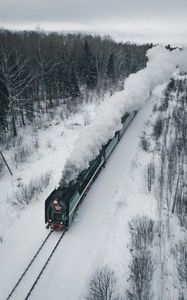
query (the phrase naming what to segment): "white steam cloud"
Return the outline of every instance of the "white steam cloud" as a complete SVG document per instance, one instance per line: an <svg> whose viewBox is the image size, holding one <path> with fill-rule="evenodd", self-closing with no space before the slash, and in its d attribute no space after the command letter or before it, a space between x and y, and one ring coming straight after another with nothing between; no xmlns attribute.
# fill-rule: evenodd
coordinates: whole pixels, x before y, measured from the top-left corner
<svg viewBox="0 0 187 300"><path fill-rule="evenodd" d="M102 103L98 113L94 121L81 132L81 135L75 143L71 156L67 161L64 168L60 182L61 185L68 184L69 181L75 180L80 172L89 167L89 162L95 158L99 153L103 145L114 136L114 133L122 127L121 121L121 117L127 112L138 110L143 106L153 90L158 85L168 81L172 77L177 65L183 71L187 70L187 50L181 51L177 49L172 52L160 46L157 46L147 51L148 62L146 68L128 77L125 82L124 91L114 94L109 100Z"/></svg>

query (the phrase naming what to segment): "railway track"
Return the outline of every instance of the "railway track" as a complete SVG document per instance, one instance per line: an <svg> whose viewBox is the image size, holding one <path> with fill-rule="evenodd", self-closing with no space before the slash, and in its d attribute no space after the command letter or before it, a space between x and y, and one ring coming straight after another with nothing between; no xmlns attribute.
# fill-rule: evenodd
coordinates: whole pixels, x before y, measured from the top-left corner
<svg viewBox="0 0 187 300"><path fill-rule="evenodd" d="M55 251L57 248L65 233L65 231L61 232L60 237L57 233L52 235L53 230L52 232L51 230L50 232L47 236L34 256L23 272L7 297L6 300L10 300L17 299L25 300L29 299L29 298L37 283L48 264Z"/></svg>

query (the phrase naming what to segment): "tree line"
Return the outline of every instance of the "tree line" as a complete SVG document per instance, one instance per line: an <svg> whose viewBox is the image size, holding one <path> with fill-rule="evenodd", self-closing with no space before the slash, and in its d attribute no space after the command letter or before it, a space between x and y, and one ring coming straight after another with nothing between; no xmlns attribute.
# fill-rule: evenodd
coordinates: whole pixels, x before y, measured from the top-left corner
<svg viewBox="0 0 187 300"><path fill-rule="evenodd" d="M100 92L109 90L112 86L115 90L127 75L144 67L146 63L146 52L148 48L152 47L152 44L139 45L128 43L117 43L108 36L103 37L84 34L66 34L54 32L50 33L39 31L21 31L17 32L5 30L0 30L0 126L1 138L7 132L15 136L17 135L17 128L32 122L37 113L47 113L55 107L59 106L63 101L68 103L73 102L73 106L80 100L93 91Z"/></svg>
<svg viewBox="0 0 187 300"><path fill-rule="evenodd" d="M157 197L158 205L158 244L158 255L159 269L158 267L160 282L159 299L172 298L184 300L187 294L187 201L187 115L187 82L186 75L181 75L171 79L166 88L163 95L153 108L154 113L152 123L146 123L152 126L151 130L148 134L144 133L141 141L142 147L145 151L149 153L150 159L146 169L147 190ZM177 288L168 289L163 287L171 286L171 281L168 281L168 274L164 271L169 269L171 265L174 271L172 274L172 283L178 282ZM165 260L166 256L168 256L168 260Z"/></svg>

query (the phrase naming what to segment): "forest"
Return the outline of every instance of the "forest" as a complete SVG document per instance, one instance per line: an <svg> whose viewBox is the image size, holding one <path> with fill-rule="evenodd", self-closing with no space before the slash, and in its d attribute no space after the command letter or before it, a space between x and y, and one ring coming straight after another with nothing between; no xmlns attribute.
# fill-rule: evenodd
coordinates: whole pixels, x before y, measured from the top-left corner
<svg viewBox="0 0 187 300"><path fill-rule="evenodd" d="M139 300L162 299L173 299L186 300L187 290L187 189L186 181L187 175L186 161L187 147L187 139L186 135L187 125L187 82L186 75L175 78L171 78L169 83L165 88L162 97L153 107L153 114L146 124L140 140L140 145L142 153L146 158L146 164L142 173L142 178L147 195L152 195L156 201L156 220L152 218L147 214L143 215L137 215L131 219L128 225L130 234L129 245L128 245L131 258L128 266L129 270L129 275L127 281L127 287L124 295L118 295L119 276L110 265L103 266L95 271L89 281L86 299L89 300L104 299L117 300ZM135 166L140 166L138 158ZM141 164L144 157L141 156Z"/></svg>
<svg viewBox="0 0 187 300"><path fill-rule="evenodd" d="M67 115L73 111L84 101L90 101L95 97L101 97L107 92L113 93L113 91L123 89L123 84L124 80L128 75L141 69L146 66L146 50L153 46L152 44L139 45L128 43L117 43L108 36L103 37L85 34L66 34L54 32L47 33L39 30L35 31L22 31L16 32L1 29L0 32L0 142L4 143L9 136L13 137L18 135L19 128L32 123L35 118L44 114L53 113L56 107L63 106Z"/></svg>

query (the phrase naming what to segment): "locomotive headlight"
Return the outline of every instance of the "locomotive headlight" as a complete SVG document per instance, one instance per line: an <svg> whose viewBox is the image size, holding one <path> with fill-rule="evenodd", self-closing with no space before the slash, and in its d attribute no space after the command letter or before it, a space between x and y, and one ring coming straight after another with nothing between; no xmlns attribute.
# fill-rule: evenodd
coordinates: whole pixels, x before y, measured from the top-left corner
<svg viewBox="0 0 187 300"><path fill-rule="evenodd" d="M63 222L60 222L60 224L63 224Z"/></svg>

